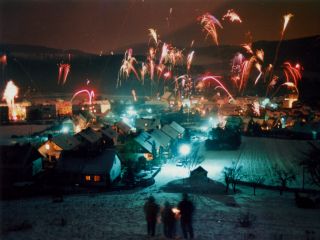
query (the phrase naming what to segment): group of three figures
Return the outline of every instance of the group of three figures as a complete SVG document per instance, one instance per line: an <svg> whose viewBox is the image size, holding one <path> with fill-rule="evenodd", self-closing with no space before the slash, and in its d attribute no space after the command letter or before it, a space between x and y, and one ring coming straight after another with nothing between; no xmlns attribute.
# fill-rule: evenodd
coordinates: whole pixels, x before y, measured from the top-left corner
<svg viewBox="0 0 320 240"><path fill-rule="evenodd" d="M189 236L191 239L194 237L192 223L192 216L194 211L194 207L193 202L189 200L188 195L184 192L182 200L178 203L177 209L172 207L169 202L166 201L164 207L161 212L161 218L163 226L163 232L166 238L174 238L176 230L176 221L179 217L183 236L186 240ZM155 236L155 232L157 221L158 216L160 211L160 206L156 202L154 197L150 196L146 202L144 206L144 210L147 223L147 231L149 236Z"/></svg>

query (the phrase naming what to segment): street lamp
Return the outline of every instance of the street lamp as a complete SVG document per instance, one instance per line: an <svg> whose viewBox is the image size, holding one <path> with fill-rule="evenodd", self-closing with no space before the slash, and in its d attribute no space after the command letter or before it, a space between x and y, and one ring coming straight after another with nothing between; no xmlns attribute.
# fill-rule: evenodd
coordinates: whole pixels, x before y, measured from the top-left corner
<svg viewBox="0 0 320 240"><path fill-rule="evenodd" d="M191 150L191 146L188 144L183 144L179 147L179 151L181 155L185 156L185 164L183 164L185 168L186 166L187 168L187 163L188 165L189 167L188 166L189 170L189 177L190 175L190 164L188 164L187 162L187 156L190 154Z"/></svg>
<svg viewBox="0 0 320 240"><path fill-rule="evenodd" d="M186 156L190 153L191 149L190 145L186 144L182 144L179 149L180 154L184 155L185 156Z"/></svg>

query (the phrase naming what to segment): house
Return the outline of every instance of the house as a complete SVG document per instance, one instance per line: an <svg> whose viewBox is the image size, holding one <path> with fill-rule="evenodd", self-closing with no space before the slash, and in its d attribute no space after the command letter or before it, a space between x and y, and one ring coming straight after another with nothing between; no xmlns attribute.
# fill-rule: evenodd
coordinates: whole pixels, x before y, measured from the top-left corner
<svg viewBox="0 0 320 240"><path fill-rule="evenodd" d="M105 145L110 146L112 146L117 145L117 141L118 135L116 131L110 127L103 127L105 128L101 128L100 131L102 135L103 140Z"/></svg>
<svg viewBox="0 0 320 240"><path fill-rule="evenodd" d="M80 147L81 143L76 137L65 134L62 134L51 138L49 137L48 141L47 141L38 148L38 152L44 157L48 159L50 161L59 159L62 151L69 151L76 150Z"/></svg>
<svg viewBox="0 0 320 240"><path fill-rule="evenodd" d="M74 135L82 144L82 145L86 147L90 150L95 150L99 149L103 145L102 134L99 132L94 131L92 128L89 127L85 129Z"/></svg>
<svg viewBox="0 0 320 240"><path fill-rule="evenodd" d="M57 166L57 170L61 178L65 179L66 183L71 184L78 184L86 186L96 186L105 187L110 185L120 177L121 171L121 163L119 158L116 152L112 149L106 149L97 155L88 157L89 156L84 156L80 153L70 152L64 152Z"/></svg>
<svg viewBox="0 0 320 240"><path fill-rule="evenodd" d="M167 135L172 139L174 140L178 138L179 134L179 132L178 132L169 125L166 125L162 127L161 131L165 133Z"/></svg>
<svg viewBox="0 0 320 240"><path fill-rule="evenodd" d="M16 144L17 145L0 146L0 164L1 186L8 186L16 182L21 182L30 181L38 174L42 171L43 164L42 163L42 157L37 150L29 144L20 145Z"/></svg>
<svg viewBox="0 0 320 240"><path fill-rule="evenodd" d="M171 140L171 138L163 132L161 130L157 129L150 132L150 134L159 144L159 145L165 149L169 147Z"/></svg>
<svg viewBox="0 0 320 240"><path fill-rule="evenodd" d="M171 127L179 133L178 138L182 138L185 131L185 129L180 125L174 121L170 123L170 127Z"/></svg>
<svg viewBox="0 0 320 240"><path fill-rule="evenodd" d="M117 122L115 126L118 133L123 135L127 135L131 133L132 131L132 127L128 124L122 121L118 122Z"/></svg>
<svg viewBox="0 0 320 240"><path fill-rule="evenodd" d="M160 119L158 118L137 118L135 122L135 126L137 130L142 130L147 131L155 129L160 129L161 127Z"/></svg>
<svg viewBox="0 0 320 240"><path fill-rule="evenodd" d="M203 168L200 166L190 172L190 178L196 180L207 179L207 175L208 171L207 171Z"/></svg>
<svg viewBox="0 0 320 240"><path fill-rule="evenodd" d="M155 139L148 133L146 132L142 132L135 138L134 139L140 146L148 152L152 154L158 154L160 149L160 143Z"/></svg>

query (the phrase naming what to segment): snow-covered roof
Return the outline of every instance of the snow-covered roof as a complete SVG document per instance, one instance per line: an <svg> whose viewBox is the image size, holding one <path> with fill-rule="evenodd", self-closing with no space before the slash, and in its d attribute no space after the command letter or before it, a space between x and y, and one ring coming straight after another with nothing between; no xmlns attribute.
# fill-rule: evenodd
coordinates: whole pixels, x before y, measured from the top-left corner
<svg viewBox="0 0 320 240"><path fill-rule="evenodd" d="M86 140L91 143L94 143L100 140L102 136L101 133L97 132L90 128L87 128L83 130L77 134L76 135L80 136Z"/></svg>
<svg viewBox="0 0 320 240"><path fill-rule="evenodd" d="M58 161L57 169L61 171L78 173L87 174L102 174L109 173L113 165L115 158L116 154L114 150L108 149L107 149L103 151L103 152L96 156L90 157L86 156L84 157L80 157L75 155L63 154L59 162Z"/></svg>
<svg viewBox="0 0 320 240"><path fill-rule="evenodd" d="M180 134L183 134L185 130L183 127L174 121L172 122L171 122L170 126Z"/></svg>
<svg viewBox="0 0 320 240"><path fill-rule="evenodd" d="M63 135L60 135L53 137L51 141L53 142L61 148L61 149L66 150L71 150L77 147L81 144L80 142L76 137L65 134L61 134Z"/></svg>
<svg viewBox="0 0 320 240"><path fill-rule="evenodd" d="M159 149L160 143L148 133L147 132L143 132L137 136L134 140L147 150L150 153L152 153L152 147L154 143L155 145L155 147Z"/></svg>
<svg viewBox="0 0 320 240"><path fill-rule="evenodd" d="M161 130L163 132L167 135L173 139L176 139L178 137L179 133L178 131L177 131L169 125L166 125L162 127Z"/></svg>
<svg viewBox="0 0 320 240"><path fill-rule="evenodd" d="M150 133L152 137L158 141L162 147L167 147L170 142L170 137L163 132L157 129L154 130Z"/></svg>
<svg viewBox="0 0 320 240"><path fill-rule="evenodd" d="M110 127L106 128L103 128L100 130L102 134L106 136L111 139L115 138L117 135L116 131L114 130Z"/></svg>

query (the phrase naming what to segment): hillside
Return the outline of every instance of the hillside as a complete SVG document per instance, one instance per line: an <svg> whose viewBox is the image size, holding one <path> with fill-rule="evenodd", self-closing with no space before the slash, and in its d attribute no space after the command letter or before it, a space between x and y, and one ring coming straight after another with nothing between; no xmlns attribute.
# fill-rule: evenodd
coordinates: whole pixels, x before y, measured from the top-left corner
<svg viewBox="0 0 320 240"><path fill-rule="evenodd" d="M122 54L118 55L104 55L100 56L75 50L65 50L36 46L4 44L0 44L0 52L7 54L7 64L2 69L1 84L3 85L3 79L14 79L20 88L22 93L36 92L43 95L52 92L72 92L86 86L87 78L91 83L90 87L101 93L111 94L123 94L130 95L132 89L136 89L139 95L145 95L149 93L146 89L150 83L147 78L145 86L141 88L141 84L132 74L129 79L123 80L124 84L120 88L116 88L116 83L123 56ZM315 98L319 97L318 88L320 81L320 56L316 53L320 51L319 36L283 41L280 49L277 70L281 70L280 66L282 62L289 60L294 63L298 62L304 67L303 76L303 80L300 86L303 98ZM195 56L191 70L191 74L196 77L207 72L222 75L227 86L231 84L229 79L230 63L231 60L237 52L241 52L246 55L245 51L239 46L210 46L206 47L195 48ZM275 49L278 42L260 41L253 43L253 49L263 49L265 53L265 65L273 61ZM71 68L65 85L59 85L57 80L58 76L58 65L61 63L69 63ZM147 44L137 44L132 46L134 56L139 61L145 61L146 56L140 55L135 55L135 53L145 53L147 49ZM265 90L263 86L248 92L248 94L263 94ZM185 66L177 66L175 72L176 75L185 74ZM183 53L187 55L187 50Z"/></svg>

